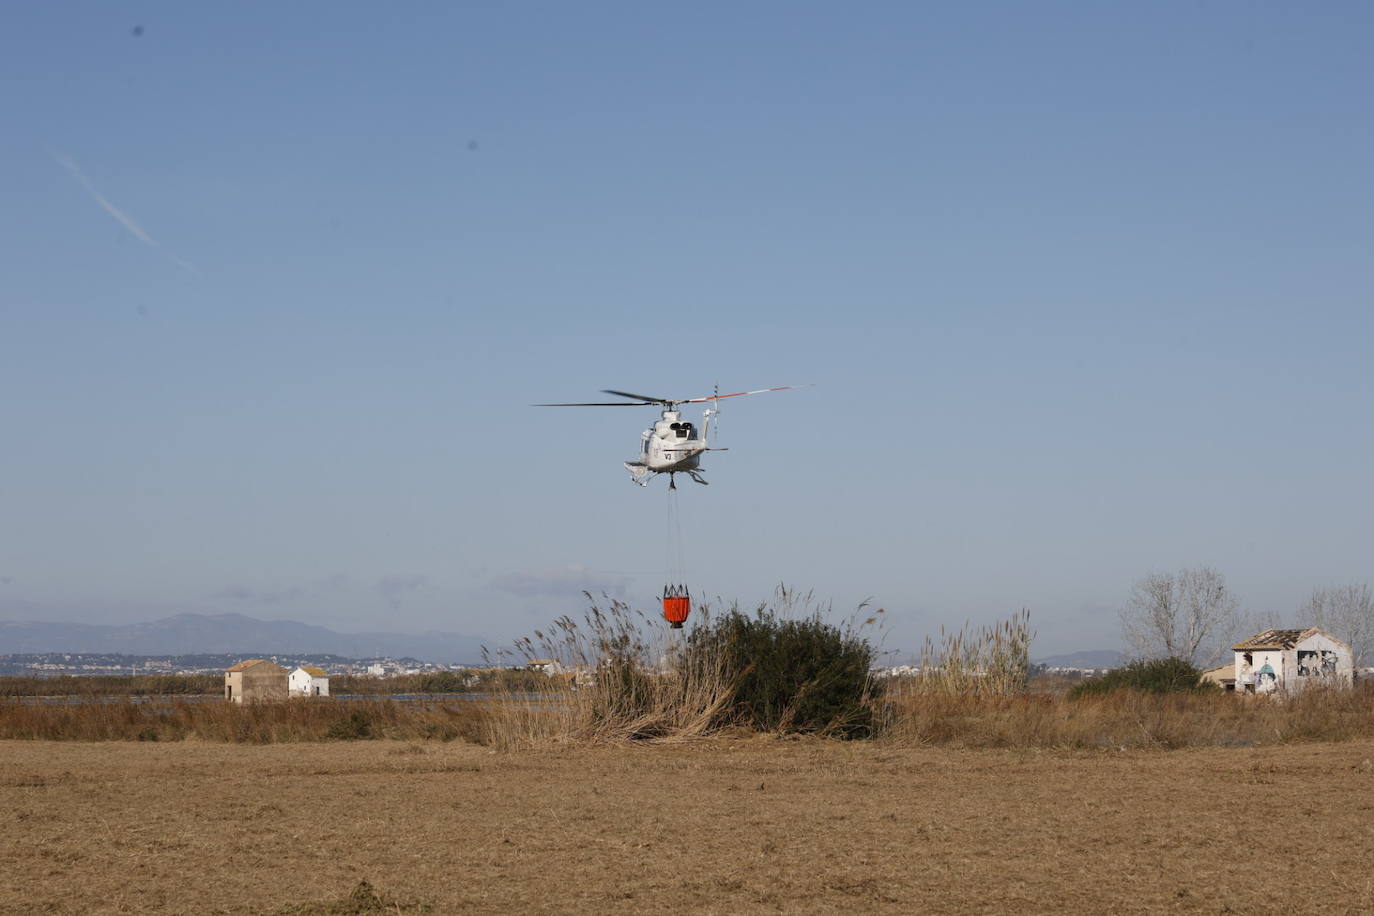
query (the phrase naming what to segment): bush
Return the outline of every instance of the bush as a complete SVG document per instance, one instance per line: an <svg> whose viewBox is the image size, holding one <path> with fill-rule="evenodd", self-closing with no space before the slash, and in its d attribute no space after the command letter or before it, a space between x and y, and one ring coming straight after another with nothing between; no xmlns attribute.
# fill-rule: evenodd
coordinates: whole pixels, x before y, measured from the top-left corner
<svg viewBox="0 0 1374 916"><path fill-rule="evenodd" d="M733 609L718 618L705 621L690 634L686 655L716 659L732 685L732 703L719 713L717 724L735 724L763 731L818 733L847 737L867 737L873 730L870 671L876 655L875 648L851 628L842 629L822 620L819 612L797 619L782 618L772 609L763 605L751 616Z"/></svg>
<svg viewBox="0 0 1374 916"><path fill-rule="evenodd" d="M1137 660L1123 667L1111 670L1101 677L1086 681L1074 687L1070 692L1070 698L1098 695L1121 689L1128 689L1157 694L1181 692L1198 692L1214 690L1216 686L1201 679L1201 671L1186 660L1178 658L1163 658L1148 660Z"/></svg>
<svg viewBox="0 0 1374 916"><path fill-rule="evenodd" d="M361 710L353 710L348 718L334 722L326 732L325 737L334 740L349 740L366 739L372 737L372 719L367 713Z"/></svg>
<svg viewBox="0 0 1374 916"><path fill-rule="evenodd" d="M557 659L566 674L551 677L539 674L532 692L497 694L497 712L488 721L487 742L499 747L514 747L550 741L676 740L710 735L729 725L770 732L794 732L864 738L876 729L870 670L877 651L859 632L880 618L838 626L826 623L811 596L780 588L774 602L762 604L752 615L733 606L718 616L705 606L697 608L687 630L670 630L657 615L647 615L613 599L604 611L589 594L590 608L581 621L561 616L549 630L515 642L513 649L484 654L489 663L509 663L512 657Z"/></svg>

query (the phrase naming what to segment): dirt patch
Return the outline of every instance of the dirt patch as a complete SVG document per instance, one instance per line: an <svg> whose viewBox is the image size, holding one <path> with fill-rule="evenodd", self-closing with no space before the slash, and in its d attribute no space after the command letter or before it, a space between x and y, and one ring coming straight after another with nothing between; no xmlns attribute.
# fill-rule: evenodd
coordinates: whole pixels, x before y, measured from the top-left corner
<svg viewBox="0 0 1374 916"><path fill-rule="evenodd" d="M575 748L503 754L458 742L425 746L386 741L285 745L0 742L0 862L0 912L256 912L481 911L940 911L1215 912L1270 909L1354 913L1373 910L1374 742L1170 751L1046 751L922 749L867 743L755 738L647 747Z"/></svg>

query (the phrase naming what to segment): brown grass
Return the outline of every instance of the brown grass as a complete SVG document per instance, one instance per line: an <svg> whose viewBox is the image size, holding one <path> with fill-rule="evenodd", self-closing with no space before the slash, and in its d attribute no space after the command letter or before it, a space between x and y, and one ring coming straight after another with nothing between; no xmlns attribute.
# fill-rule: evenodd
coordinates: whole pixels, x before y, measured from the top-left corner
<svg viewBox="0 0 1374 916"><path fill-rule="evenodd" d="M670 677L652 675L630 668L621 673L635 683L628 688L613 677L602 677L576 687L565 681L550 679L535 693L509 694L497 698L483 724L483 743L505 750L555 743L620 743L650 739L660 742L703 738L717 730L716 718L732 699L728 679L716 670L698 670Z"/></svg>
<svg viewBox="0 0 1374 916"><path fill-rule="evenodd" d="M94 702L54 705L10 702L0 703L0 738L99 741L172 741L191 740L259 744L369 738L424 740L480 739L485 733L491 708L478 701L462 701L446 704L411 704L382 699L347 701L305 698L273 703L235 704L221 701L119 702Z"/></svg>
<svg viewBox="0 0 1374 916"><path fill-rule="evenodd" d="M492 669L488 668L377 677L364 675L332 675L330 679L331 694L340 695L413 695L463 693L520 692L534 689L545 677L537 672L521 670Z"/></svg>
<svg viewBox="0 0 1374 916"><path fill-rule="evenodd" d="M921 683L898 681L889 682L884 708L886 737L901 743L971 747L1050 748L1081 747L1155 747L1170 748L1294 743L1309 741L1343 741L1374 737L1374 685L1366 684L1355 690L1310 690L1293 697L1240 696L1218 690L1205 693L1148 694L1125 690L1074 699L1052 694L951 696L923 691Z"/></svg>
<svg viewBox="0 0 1374 916"><path fill-rule="evenodd" d="M17 676L0 676L0 697L46 697L69 696L92 697L132 696L219 695L223 693L224 679L221 673L179 675L135 675L64 676L48 678ZM528 690L542 676L531 671L488 669L463 669L386 677L339 674L331 675L331 692L336 695L357 695L378 696L406 694L473 693Z"/></svg>
<svg viewBox="0 0 1374 916"><path fill-rule="evenodd" d="M535 693L510 693L490 701L460 700L404 703L382 698L361 700L301 699L241 706L218 701L85 702L65 706L0 701L0 739L127 741L203 741L260 744L367 738L441 742L460 738L505 750L551 744L620 743L648 738L658 741L697 740L712 733L708 722L729 694L717 672L703 671L698 678L647 678L635 684L639 695L634 705L623 702L623 686L612 680L574 689L564 680L541 677L544 689ZM888 744L979 748L1171 748L1346 741L1374 737L1374 683L1355 690L1309 691L1294 697L1240 697L1226 693L1152 695L1126 691L1071 700L1061 694L983 695L952 696L924 691L922 681L889 680L880 703L880 739Z"/></svg>
<svg viewBox="0 0 1374 916"><path fill-rule="evenodd" d="M1289 912L1366 913L1373 907L1374 742L1178 751L1055 751L935 749L865 742L756 738L628 747L575 747L500 754L461 742L420 745L384 741L285 745L0 742L0 911L19 913L290 913L447 912L1034 912L1149 913Z"/></svg>
<svg viewBox="0 0 1374 916"><path fill-rule="evenodd" d="M222 693L225 678L218 674L197 674L193 675L135 675L65 676L46 678L15 676L0 676L0 697L113 696L143 696L208 695Z"/></svg>

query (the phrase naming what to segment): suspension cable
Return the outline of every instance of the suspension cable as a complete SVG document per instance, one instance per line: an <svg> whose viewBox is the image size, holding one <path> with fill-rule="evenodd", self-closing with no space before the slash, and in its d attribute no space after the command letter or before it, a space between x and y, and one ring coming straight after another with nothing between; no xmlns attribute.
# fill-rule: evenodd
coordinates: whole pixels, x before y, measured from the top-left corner
<svg viewBox="0 0 1374 916"><path fill-rule="evenodd" d="M667 533L665 557L665 586L683 586L686 573L678 491L669 489L668 494L667 519Z"/></svg>

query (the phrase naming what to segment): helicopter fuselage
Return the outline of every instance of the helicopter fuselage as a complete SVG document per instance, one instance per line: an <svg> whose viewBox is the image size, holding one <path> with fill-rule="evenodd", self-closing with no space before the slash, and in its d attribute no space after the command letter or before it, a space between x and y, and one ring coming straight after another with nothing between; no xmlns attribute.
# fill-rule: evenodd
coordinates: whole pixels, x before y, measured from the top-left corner
<svg viewBox="0 0 1374 916"><path fill-rule="evenodd" d="M669 489L676 489L675 474L684 473L700 484L708 483L701 475L699 464L702 452L724 450L708 446L712 424L719 412L719 400L807 386L782 386L771 388L722 394L717 391L708 396L674 400L603 388L603 394L613 395L627 400L607 402L547 403L532 405L539 407L632 407L662 405L661 419L641 434L639 457L623 463L635 483L644 486L655 476L666 473L670 476ZM677 407L686 403L709 403L703 414L703 425L700 431L689 421L683 421Z"/></svg>
<svg viewBox="0 0 1374 916"><path fill-rule="evenodd" d="M625 466L636 480L652 473L692 472L699 468L701 454L709 448L705 434L698 435L698 429L689 421L681 419L680 412L673 410L663 410L660 420L641 434L640 455L635 459L625 462Z"/></svg>

